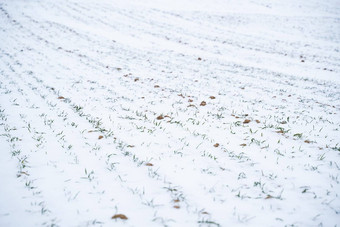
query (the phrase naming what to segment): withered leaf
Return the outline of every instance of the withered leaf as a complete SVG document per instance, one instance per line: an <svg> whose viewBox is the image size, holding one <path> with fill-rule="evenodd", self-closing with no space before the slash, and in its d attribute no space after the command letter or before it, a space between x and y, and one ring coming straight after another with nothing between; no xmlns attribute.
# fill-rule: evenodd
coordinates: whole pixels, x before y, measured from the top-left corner
<svg viewBox="0 0 340 227"><path fill-rule="evenodd" d="M123 214L117 214L111 217L113 218L110 219L118 219L127 220L128 218Z"/></svg>
<svg viewBox="0 0 340 227"><path fill-rule="evenodd" d="M248 146L244 143L242 144L239 145L241 146Z"/></svg>
<svg viewBox="0 0 340 227"><path fill-rule="evenodd" d="M98 138L99 140L103 138L103 136L101 134Z"/></svg>
<svg viewBox="0 0 340 227"><path fill-rule="evenodd" d="M273 196L269 195L267 195L265 199L270 199L275 198Z"/></svg>
<svg viewBox="0 0 340 227"><path fill-rule="evenodd" d="M158 116L157 118L155 119L160 120L164 119L163 115Z"/></svg>
<svg viewBox="0 0 340 227"><path fill-rule="evenodd" d="M215 99L217 97L213 96L208 97L211 99Z"/></svg>
<svg viewBox="0 0 340 227"><path fill-rule="evenodd" d="M244 120L243 124L247 124L252 121L248 119L247 119L245 120Z"/></svg>
<svg viewBox="0 0 340 227"><path fill-rule="evenodd" d="M219 147L219 143L217 143L212 146L216 147Z"/></svg>
<svg viewBox="0 0 340 227"><path fill-rule="evenodd" d="M149 166L153 166L153 164L151 163L147 163L144 165Z"/></svg>
<svg viewBox="0 0 340 227"><path fill-rule="evenodd" d="M255 123L260 123L260 121L258 120L254 120L257 122Z"/></svg>
<svg viewBox="0 0 340 227"><path fill-rule="evenodd" d="M200 105L201 106L206 106L206 102L204 101L202 101Z"/></svg>
<svg viewBox="0 0 340 227"><path fill-rule="evenodd" d="M59 96L58 99L66 99L62 96Z"/></svg>
<svg viewBox="0 0 340 227"><path fill-rule="evenodd" d="M177 205L176 205L172 207L176 208L174 209L179 209L181 207Z"/></svg>

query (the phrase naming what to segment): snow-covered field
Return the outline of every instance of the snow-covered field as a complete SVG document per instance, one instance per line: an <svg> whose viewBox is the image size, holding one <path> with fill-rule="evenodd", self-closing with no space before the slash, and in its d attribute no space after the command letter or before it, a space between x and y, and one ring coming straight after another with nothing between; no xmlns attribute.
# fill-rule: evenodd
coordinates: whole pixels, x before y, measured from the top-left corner
<svg viewBox="0 0 340 227"><path fill-rule="evenodd" d="M0 0L0 226L245 226L334 226L340 223L340 9L339 0L185 0Z"/></svg>

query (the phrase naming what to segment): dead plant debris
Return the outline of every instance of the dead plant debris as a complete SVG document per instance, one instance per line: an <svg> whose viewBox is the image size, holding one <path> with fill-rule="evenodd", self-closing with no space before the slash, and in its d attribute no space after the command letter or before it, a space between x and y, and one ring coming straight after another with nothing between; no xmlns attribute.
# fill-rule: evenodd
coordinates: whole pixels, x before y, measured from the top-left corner
<svg viewBox="0 0 340 227"><path fill-rule="evenodd" d="M251 120L247 119L245 120L244 120L243 124L247 124L251 122Z"/></svg>
<svg viewBox="0 0 340 227"><path fill-rule="evenodd" d="M126 215L122 214L117 214L111 217L113 218L110 219L118 219L127 220L128 219Z"/></svg>
<svg viewBox="0 0 340 227"><path fill-rule="evenodd" d="M165 116L161 115L156 118L157 120L161 120L165 118L163 117Z"/></svg>

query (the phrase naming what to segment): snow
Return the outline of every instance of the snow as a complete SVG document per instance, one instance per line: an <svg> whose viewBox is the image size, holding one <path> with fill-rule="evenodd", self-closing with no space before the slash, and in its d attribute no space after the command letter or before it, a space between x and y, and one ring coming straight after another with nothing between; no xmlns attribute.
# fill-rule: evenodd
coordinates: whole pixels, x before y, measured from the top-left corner
<svg viewBox="0 0 340 227"><path fill-rule="evenodd" d="M0 0L0 180L0 226L282 226L335 226L339 224L340 122L340 4L335 0L318 1L220 0L133 0L129 1L115 0L48 0L42 1Z"/></svg>

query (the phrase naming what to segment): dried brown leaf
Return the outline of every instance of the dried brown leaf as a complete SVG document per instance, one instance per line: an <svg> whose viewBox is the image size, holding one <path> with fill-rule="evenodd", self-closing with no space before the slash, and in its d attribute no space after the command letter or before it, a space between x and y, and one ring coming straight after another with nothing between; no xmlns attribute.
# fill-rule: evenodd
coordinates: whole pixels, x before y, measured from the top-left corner
<svg viewBox="0 0 340 227"><path fill-rule="evenodd" d="M118 219L127 220L128 218L123 214L117 214L111 217L113 218L110 219Z"/></svg>
<svg viewBox="0 0 340 227"><path fill-rule="evenodd" d="M275 198L273 196L269 195L267 195L265 199L270 199Z"/></svg>
<svg viewBox="0 0 340 227"><path fill-rule="evenodd" d="M161 115L156 118L157 120L161 120L165 118L163 117L165 116Z"/></svg>
<svg viewBox="0 0 340 227"><path fill-rule="evenodd" d="M245 120L244 120L243 124L247 124L252 121L248 119L247 119Z"/></svg>
<svg viewBox="0 0 340 227"><path fill-rule="evenodd" d="M200 105L201 106L206 106L206 102L204 101L202 101Z"/></svg>

